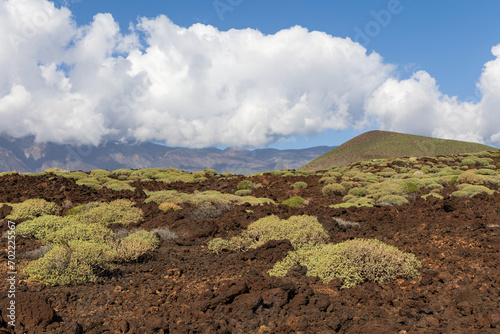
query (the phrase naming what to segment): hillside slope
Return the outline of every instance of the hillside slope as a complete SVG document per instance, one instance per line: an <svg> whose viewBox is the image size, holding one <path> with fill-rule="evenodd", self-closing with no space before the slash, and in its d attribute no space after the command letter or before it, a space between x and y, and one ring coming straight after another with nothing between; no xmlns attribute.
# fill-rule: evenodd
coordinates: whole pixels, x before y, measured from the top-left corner
<svg viewBox="0 0 500 334"><path fill-rule="evenodd" d="M422 136L405 134L393 132L376 130L364 133L335 148L300 168L303 170L314 170L329 169L333 167L340 167L348 165L354 162L373 159L388 158L396 158L406 156L434 156L467 153L472 153L490 150L496 150L496 148L481 144L452 140L434 138Z"/></svg>

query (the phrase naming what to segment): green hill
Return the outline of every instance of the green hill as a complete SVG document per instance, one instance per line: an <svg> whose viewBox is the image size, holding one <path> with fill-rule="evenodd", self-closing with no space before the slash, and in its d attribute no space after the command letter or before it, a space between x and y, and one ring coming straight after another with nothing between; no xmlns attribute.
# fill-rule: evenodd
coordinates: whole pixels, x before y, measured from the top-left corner
<svg viewBox="0 0 500 334"><path fill-rule="evenodd" d="M468 153L474 153L484 151L497 151L497 149L486 145L468 142L435 138L384 131L371 131L360 135L335 148L300 168L303 170L319 170L345 166L355 162L373 159L388 158L397 158L405 156L412 156L416 157L446 155Z"/></svg>

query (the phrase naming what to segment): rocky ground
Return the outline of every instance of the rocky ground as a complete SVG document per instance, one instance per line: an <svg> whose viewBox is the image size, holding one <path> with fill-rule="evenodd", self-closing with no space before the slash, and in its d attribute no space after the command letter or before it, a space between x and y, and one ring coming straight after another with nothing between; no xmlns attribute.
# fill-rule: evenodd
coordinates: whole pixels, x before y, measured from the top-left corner
<svg viewBox="0 0 500 334"><path fill-rule="evenodd" d="M308 200L309 204L302 208L269 205L261 206L240 205L222 209L216 218L198 218L196 206L185 206L183 210L163 212L153 203L144 204L146 196L142 190L174 189L185 192L215 190L232 194L243 175L230 180L219 180L214 177L198 184L174 183L169 185L157 182L135 183L136 191L95 190L75 184L73 180L62 177L9 175L0 178L0 202L14 202L34 198L44 198L67 208L96 200L133 199L146 215L144 221L128 228L143 228L168 227L180 237L162 242L160 247L137 262L124 265L111 275L85 285L52 287L27 281L18 273L16 289L16 333L332 333L498 333L500 329L500 194L488 195L482 194L469 198L450 198L451 187L443 189L444 201L431 197L426 201L417 196L406 205L367 208L331 209L326 205L341 202L341 196L327 197L322 194L318 176L272 176L266 175L250 178L261 186L252 195L281 201L296 195ZM283 218L304 214L316 216L329 233L332 242L337 243L353 238L375 238L417 256L423 263L421 277L413 280L399 280L383 286L368 282L351 289L341 289L339 280L326 284L316 278L306 277L304 267L295 268L284 278L269 277L266 272L293 248L288 241L274 241L250 252L213 254L207 251L207 243L214 237L227 238L237 234L251 223L270 214L275 214ZM1 260L0 333L12 333L12 327L7 326L7 241L1 240ZM22 253L41 247L40 242L17 236L16 253L20 268L27 262ZM309 189L292 189L291 184L302 180L309 184ZM337 216L360 225L340 226L336 221ZM0 220L9 213L9 207L4 206L0 213ZM7 230L7 220L2 220L0 232Z"/></svg>

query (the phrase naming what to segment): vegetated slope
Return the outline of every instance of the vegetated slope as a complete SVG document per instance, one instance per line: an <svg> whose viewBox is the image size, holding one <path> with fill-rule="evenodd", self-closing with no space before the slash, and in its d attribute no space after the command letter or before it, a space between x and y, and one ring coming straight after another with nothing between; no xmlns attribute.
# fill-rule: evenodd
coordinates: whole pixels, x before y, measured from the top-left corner
<svg viewBox="0 0 500 334"><path fill-rule="evenodd" d="M495 148L481 144L461 141L442 139L385 131L376 130L367 132L356 137L337 147L300 168L303 170L314 170L329 169L333 167L342 167L358 161L363 161L372 159L391 158L397 158L405 156L413 156L417 157L426 156L433 156L457 154L496 150Z"/></svg>

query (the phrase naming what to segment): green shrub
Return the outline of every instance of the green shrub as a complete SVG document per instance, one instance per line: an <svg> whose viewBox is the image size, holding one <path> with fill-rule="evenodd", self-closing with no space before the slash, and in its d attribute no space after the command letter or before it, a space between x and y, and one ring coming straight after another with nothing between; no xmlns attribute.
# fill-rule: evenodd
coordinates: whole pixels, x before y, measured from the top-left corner
<svg viewBox="0 0 500 334"><path fill-rule="evenodd" d="M430 184L426 186L426 190L427 189L432 191L433 190L439 190L439 191L443 189L444 187L440 184Z"/></svg>
<svg viewBox="0 0 500 334"><path fill-rule="evenodd" d="M60 208L55 203L49 202L43 199L29 199L23 202L14 204L8 204L13 208L11 213L5 218L11 220L29 218L34 218L39 216L48 215L53 215L59 212Z"/></svg>
<svg viewBox="0 0 500 334"><path fill-rule="evenodd" d="M490 176L498 174L493 170L489 169L480 169L474 172L477 174L484 175L490 175Z"/></svg>
<svg viewBox="0 0 500 334"><path fill-rule="evenodd" d="M459 183L464 183L478 185L484 184L484 177L481 175L476 174L472 172L465 172L458 176L457 181Z"/></svg>
<svg viewBox="0 0 500 334"><path fill-rule="evenodd" d="M293 188L298 189L307 189L308 186L306 182L302 182L298 181L300 182L295 182L292 186Z"/></svg>
<svg viewBox="0 0 500 334"><path fill-rule="evenodd" d="M70 215L74 215L78 213L89 209L95 207L99 206L100 203L98 202L91 202L89 203L83 204L72 208L68 210L69 211L65 214L68 216Z"/></svg>
<svg viewBox="0 0 500 334"><path fill-rule="evenodd" d="M329 184L333 184L337 182L337 178L335 177L324 177L319 180L319 183Z"/></svg>
<svg viewBox="0 0 500 334"><path fill-rule="evenodd" d="M106 170L99 169L95 169L95 170L90 171L90 175L95 178L98 179L102 177L104 177L108 176L111 172L110 172Z"/></svg>
<svg viewBox="0 0 500 334"><path fill-rule="evenodd" d="M47 236L51 235L55 232L62 228L67 223L67 219L63 217L52 215L46 215L37 217L19 224L17 228L16 227L16 232L22 235L31 236L42 241L47 242Z"/></svg>
<svg viewBox="0 0 500 334"><path fill-rule="evenodd" d="M451 193L451 196L460 197L472 197L473 195L474 194L468 193L464 191L458 190L460 191L455 191Z"/></svg>
<svg viewBox="0 0 500 334"><path fill-rule="evenodd" d="M165 211L167 211L171 209L174 211L176 211L183 208L178 205L173 203L164 202L159 205L159 209Z"/></svg>
<svg viewBox="0 0 500 334"><path fill-rule="evenodd" d="M362 197L356 200L355 204L360 207L373 207L376 201L370 198Z"/></svg>
<svg viewBox="0 0 500 334"><path fill-rule="evenodd" d="M213 169L204 169L203 171L205 175L210 176L214 176L218 175L217 171L216 171Z"/></svg>
<svg viewBox="0 0 500 334"><path fill-rule="evenodd" d="M143 255L159 246L159 240L155 234L144 230L141 230L129 235L121 240L118 246L114 249L112 259L117 262L129 262L134 261L138 259Z"/></svg>
<svg viewBox="0 0 500 334"><path fill-rule="evenodd" d="M341 195L345 192L345 188L341 185L336 183L334 184L328 184L322 188L322 193L327 196L337 195Z"/></svg>
<svg viewBox="0 0 500 334"><path fill-rule="evenodd" d="M91 188L97 190L101 189L103 187L98 183L88 182L82 183L78 181L77 180L77 184Z"/></svg>
<svg viewBox="0 0 500 334"><path fill-rule="evenodd" d="M255 188L255 184L252 182L248 180L243 180L238 183L237 188L238 190L249 189L253 189Z"/></svg>
<svg viewBox="0 0 500 334"><path fill-rule="evenodd" d="M252 192L252 190L248 189L240 189L242 190L237 190L235 193L236 196L247 196L251 194Z"/></svg>
<svg viewBox="0 0 500 334"><path fill-rule="evenodd" d="M194 204L208 203L221 204L242 204L247 202L252 205L273 204L273 200L265 198L257 198L250 196L246 196L242 197L230 194L223 194L217 191L196 192L192 194L180 193L174 190L170 190L166 191L147 192L148 197L145 201L145 203L154 202L159 205L164 202L178 204L188 202Z"/></svg>
<svg viewBox="0 0 500 334"><path fill-rule="evenodd" d="M84 172L79 171L77 172L73 172L65 173L61 174L65 177L74 179L76 181L83 178L87 178L88 176L88 174Z"/></svg>
<svg viewBox="0 0 500 334"><path fill-rule="evenodd" d="M492 190L484 186L478 185L465 185L464 187L460 187L460 190L454 192L450 195L457 197L472 197L477 194L480 193L486 193L490 195L494 193L494 190Z"/></svg>
<svg viewBox="0 0 500 334"><path fill-rule="evenodd" d="M179 193L175 190L163 190L165 191L147 192L145 193L149 196L148 197L145 201L145 203L154 202L158 205L159 205L165 202L177 204L181 203L185 201L183 197L184 197L182 193Z"/></svg>
<svg viewBox="0 0 500 334"><path fill-rule="evenodd" d="M401 180L389 180L379 183L374 183L367 186L368 195L367 196L372 198L376 200L384 196L391 195L401 195L405 194L403 185Z"/></svg>
<svg viewBox="0 0 500 334"><path fill-rule="evenodd" d="M103 184L103 186L112 190L117 191L128 190L133 191L136 189L135 188L131 186L126 182L114 180L114 181L107 182Z"/></svg>
<svg viewBox="0 0 500 334"><path fill-rule="evenodd" d="M455 181L458 177L450 175L446 176L443 176L438 179L438 183L442 185L442 186L446 186L450 185L451 181L453 177L457 177L455 179Z"/></svg>
<svg viewBox="0 0 500 334"><path fill-rule="evenodd" d="M286 205L290 207L297 208L301 207L304 202L304 200L300 197L297 196L293 197L283 201L282 202L281 204Z"/></svg>
<svg viewBox="0 0 500 334"><path fill-rule="evenodd" d="M344 202L355 202L358 198L359 197L349 194L347 195L345 195L342 200Z"/></svg>
<svg viewBox="0 0 500 334"><path fill-rule="evenodd" d="M342 174L336 171L328 171L323 174L324 177L333 177L338 178L342 177Z"/></svg>
<svg viewBox="0 0 500 334"><path fill-rule="evenodd" d="M400 278L411 279L419 276L419 270L422 266L420 261L412 253L405 253L376 239L355 239L336 244L317 245L309 248L305 247L290 253L284 259L280 261L268 272L270 276L283 277L290 269L299 264L307 268L307 275L320 278L323 282L328 283L338 277L342 282L341 288L350 288L367 281L372 281L379 284L384 284Z"/></svg>
<svg viewBox="0 0 500 334"><path fill-rule="evenodd" d="M377 204L382 205L397 205L395 206L407 204L409 203L407 199L401 196L397 195L387 195L378 199Z"/></svg>
<svg viewBox="0 0 500 334"><path fill-rule="evenodd" d="M234 249L234 248L230 240L228 240L220 238L214 238L209 242L207 247L209 251L218 254L225 250L230 250Z"/></svg>
<svg viewBox="0 0 500 334"><path fill-rule="evenodd" d="M93 184L100 185L100 181L95 178L88 177L77 180L76 183L79 185L84 185Z"/></svg>
<svg viewBox="0 0 500 334"><path fill-rule="evenodd" d="M80 222L87 224L97 223L98 224L105 225L118 224L127 225L131 223L139 223L143 218L143 213L141 209L133 207L134 203L129 200L121 199L107 203L103 203L95 207L91 207L83 211L74 216L74 219Z"/></svg>
<svg viewBox="0 0 500 334"><path fill-rule="evenodd" d="M411 182L407 182L405 185L405 192L409 194L412 193L416 193L420 192L420 191L415 183Z"/></svg>
<svg viewBox="0 0 500 334"><path fill-rule="evenodd" d="M346 203L341 203L330 205L328 207L336 209L342 208L347 209L345 208L356 207L360 207L360 205L355 204L357 203L348 202L344 202Z"/></svg>
<svg viewBox="0 0 500 334"><path fill-rule="evenodd" d="M77 240L96 243L107 243L113 240L113 231L101 224L90 224L78 222L73 222L69 221L60 228L52 233L48 233L43 240L44 241L50 244L55 244L64 246L68 246L70 242Z"/></svg>
<svg viewBox="0 0 500 334"><path fill-rule="evenodd" d="M493 155L490 152L486 151L482 151L477 154L478 156L478 157L482 158L485 157L490 157Z"/></svg>
<svg viewBox="0 0 500 334"><path fill-rule="evenodd" d="M114 175L116 176L123 175L127 175L127 176L131 174L132 172L131 170L127 169L118 169L116 170L111 172L110 175Z"/></svg>
<svg viewBox="0 0 500 334"><path fill-rule="evenodd" d="M301 216L293 216L286 220L282 220L274 214L260 219L252 223L238 236L231 238L228 242L217 239L213 239L208 245L208 249L217 252L227 249L235 251L257 248L272 240L289 240L295 249L305 246L309 246L324 243L328 240L329 236L327 232L315 217L303 215Z"/></svg>
<svg viewBox="0 0 500 334"><path fill-rule="evenodd" d="M367 189L363 187L358 187L360 188L353 188L349 190L348 194L351 195L358 197L362 197L366 195L367 193Z"/></svg>
<svg viewBox="0 0 500 334"><path fill-rule="evenodd" d="M360 183L353 181L344 181L340 183L346 190L349 190L358 187L362 186L361 185Z"/></svg>
<svg viewBox="0 0 500 334"><path fill-rule="evenodd" d="M73 241L68 247L64 246L55 246L40 259L31 262L21 271L31 279L50 285L63 285L73 283L93 282L97 279L98 275L109 268L106 262L109 250L109 246L105 244L96 244L87 242Z"/></svg>
<svg viewBox="0 0 500 334"><path fill-rule="evenodd" d="M425 195L424 195L421 197L425 200L427 200L427 198L431 196L432 197L438 198L439 199L443 199L443 196L435 193L430 193Z"/></svg>

